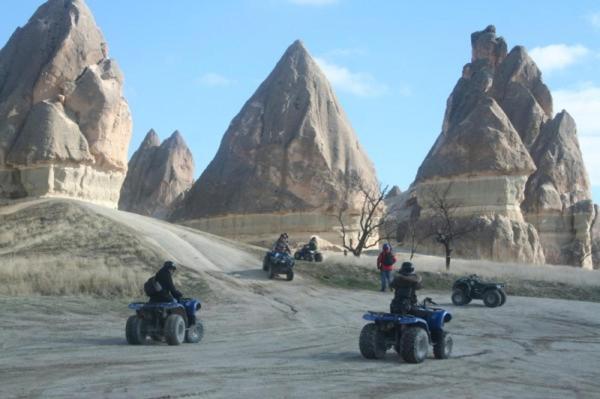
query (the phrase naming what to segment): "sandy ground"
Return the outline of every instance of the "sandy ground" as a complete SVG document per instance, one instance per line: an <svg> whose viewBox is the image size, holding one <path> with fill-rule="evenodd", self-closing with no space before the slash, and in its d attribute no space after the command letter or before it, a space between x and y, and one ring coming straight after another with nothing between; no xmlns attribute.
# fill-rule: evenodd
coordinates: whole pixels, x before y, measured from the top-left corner
<svg viewBox="0 0 600 399"><path fill-rule="evenodd" d="M453 313L454 319L447 326L455 341L453 357L447 360L435 360L432 355L421 365L404 364L393 351L382 361L370 361L362 358L358 350L358 336L365 321L360 318L365 310L386 310L391 299L390 293L338 290L317 285L299 275L293 282L267 280L254 256L235 249L228 243L190 230L134 215L92 207L96 211L134 228L182 263L205 272L215 295L204 307L202 315L207 334L200 344L171 347L161 344L127 346L124 336L125 321L129 313L124 302L83 298L0 298L0 398L40 397L67 398L187 398L224 397L269 398L369 397L378 398L417 396L421 398L457 397L474 398L575 398L600 397L600 304L543 299L510 297L504 307L489 310L477 302L460 309L449 304L449 295L424 292Z"/></svg>

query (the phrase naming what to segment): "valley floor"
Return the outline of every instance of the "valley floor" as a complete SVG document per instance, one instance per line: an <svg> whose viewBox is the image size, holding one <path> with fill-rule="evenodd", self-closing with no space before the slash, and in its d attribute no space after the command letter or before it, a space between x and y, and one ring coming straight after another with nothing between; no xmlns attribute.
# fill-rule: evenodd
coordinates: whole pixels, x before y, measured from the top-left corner
<svg viewBox="0 0 600 399"><path fill-rule="evenodd" d="M575 398L600 397L600 303L510 296L503 308L487 309L478 301L460 309L451 305L448 293L421 292L419 297L430 296L455 316L446 328L454 336L454 350L451 360L434 360L432 355L421 365L405 364L391 351L385 360L373 361L362 358L358 349L358 336L365 322L361 317L365 310L387 310L392 297L390 293L335 288L322 285L299 269L294 281L268 280L260 265L260 253L249 248L242 250L234 243L181 227L131 214L90 206L90 210L126 226L144 241L138 245L153 245L163 254L196 271L210 289L201 313L206 331L203 342L172 347L162 344L131 346L126 344L124 330L129 311L124 300L93 299L89 297L0 296L0 398L238 398L373 398L416 397L420 399L446 397L469 398Z"/></svg>
<svg viewBox="0 0 600 399"><path fill-rule="evenodd" d="M206 303L203 313L206 335L201 343L172 347L162 344L128 346L123 335L127 314L125 303L72 298L1 298L0 331L0 398L172 398L207 397L390 398L405 394L421 398L458 397L487 398L580 398L600 396L598 361L600 354L600 304L556 300L510 297L505 307L490 310L477 303L461 308L453 307L446 296L431 296L455 315L447 327L455 339L452 359L436 360L431 356L421 365L405 364L391 351L383 361L363 360L358 350L358 335L365 322L360 318L365 309L386 310L391 294L339 290L304 286L301 279L292 283L265 280L258 269L229 276L248 289L248 294L219 305Z"/></svg>

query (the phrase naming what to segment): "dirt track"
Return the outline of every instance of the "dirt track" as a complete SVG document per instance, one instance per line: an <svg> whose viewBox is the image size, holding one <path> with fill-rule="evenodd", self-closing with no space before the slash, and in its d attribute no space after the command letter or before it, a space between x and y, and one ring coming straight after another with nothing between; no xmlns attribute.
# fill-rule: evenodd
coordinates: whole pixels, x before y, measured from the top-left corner
<svg viewBox="0 0 600 399"><path fill-rule="evenodd" d="M369 361L361 357L357 346L360 329L366 322L360 318L365 309L385 310L391 298L389 293L345 291L316 286L300 276L292 282L267 280L255 258L209 237L145 218L106 210L107 215L118 219L158 242L169 252L178 252L181 261L207 272L216 297L206 304L202 316L206 329L205 339L199 344L170 347L165 345L127 346L124 337L124 325L128 312L124 303L86 299L29 298L25 299L0 298L0 398L49 397L64 398L113 397L117 398L212 397L278 398L283 397L397 397L401 392L423 398L455 397L492 398L503 397L534 398L600 397L600 304L566 301L510 297L505 307L490 310L477 303L464 308L456 308L449 304L449 296L424 292L453 313L455 319L447 326L455 341L453 359L439 361L429 357L422 365L405 364L392 351L384 361ZM222 250L226 250L230 256L223 260Z"/></svg>

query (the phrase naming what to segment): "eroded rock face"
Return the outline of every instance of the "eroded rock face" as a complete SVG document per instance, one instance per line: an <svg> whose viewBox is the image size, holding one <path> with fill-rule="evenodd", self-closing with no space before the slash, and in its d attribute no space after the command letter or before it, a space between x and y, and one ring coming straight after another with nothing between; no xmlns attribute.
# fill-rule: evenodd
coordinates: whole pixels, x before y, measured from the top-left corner
<svg viewBox="0 0 600 399"><path fill-rule="evenodd" d="M219 230L244 229L244 217L252 215L264 216L276 214L278 222L268 228L270 232L278 228L302 229L303 218L297 219L298 214L306 214L305 222L328 215L333 217L330 228L337 225L335 216L338 208L346 204L355 213L360 203L360 194L350 186L356 175L369 187L377 187L377 181L374 168L361 146L327 79L301 42L297 41L289 47L275 68L232 121L225 134L217 154L186 197L184 206L175 216L180 220L219 218ZM206 222L202 227L213 231L214 223ZM322 235L321 229L313 232Z"/></svg>
<svg viewBox="0 0 600 399"><path fill-rule="evenodd" d="M410 191L392 204L399 219L417 218L421 224L435 213L431 198L442 193L452 206L457 223L477 225L473 233L456 244L455 255L476 258L481 257L495 260L539 263L545 262L591 267L592 257L591 229L596 213L592 203L587 174L580 151L573 119L564 111L553 117L552 97L541 77L541 73L524 48L517 46L507 53L506 41L497 37L493 25L472 35L472 61L464 67L463 74L449 98L441 133L420 168ZM429 243L428 250L438 251L436 243Z"/></svg>
<svg viewBox="0 0 600 399"><path fill-rule="evenodd" d="M122 188L119 204L119 209L159 218L166 218L170 213L174 204L193 184L194 170L194 163L192 154L180 133L176 131L161 144L158 136L154 130L150 130L139 148L133 155L130 161L127 175Z"/></svg>
<svg viewBox="0 0 600 399"><path fill-rule="evenodd" d="M0 198L18 198L30 196L60 196L75 197L116 207L118 200L120 187L125 175L127 150L131 134L131 119L128 106L122 95L123 77L115 61L108 58L107 45L90 12L83 0L50 0L40 7L25 26L16 30L0 53ZM94 187L90 185L103 183L104 187Z"/></svg>

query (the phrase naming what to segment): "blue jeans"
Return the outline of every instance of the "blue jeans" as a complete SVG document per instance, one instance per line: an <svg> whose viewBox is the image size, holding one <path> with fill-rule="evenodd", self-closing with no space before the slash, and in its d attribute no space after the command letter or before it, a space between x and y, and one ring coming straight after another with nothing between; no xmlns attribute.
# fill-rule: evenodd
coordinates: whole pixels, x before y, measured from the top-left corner
<svg viewBox="0 0 600 399"><path fill-rule="evenodd" d="M380 271L381 279L381 290L382 292L386 290L386 288L390 285L391 279L391 271L386 271L382 270Z"/></svg>

